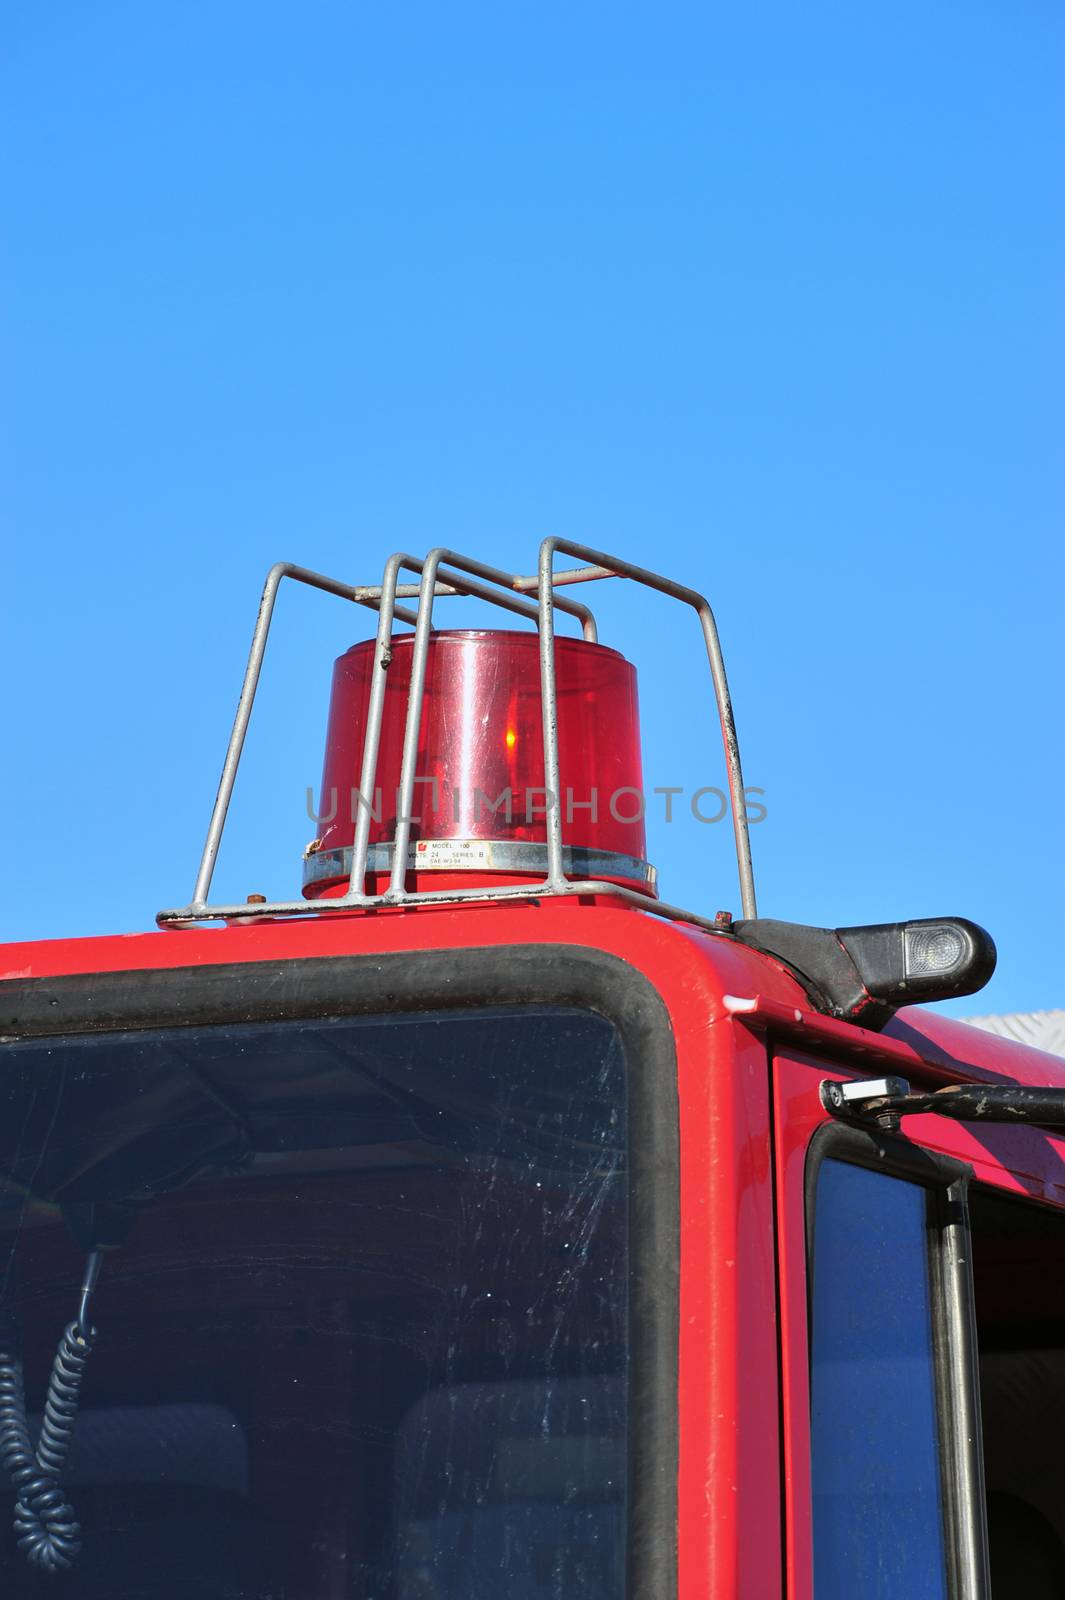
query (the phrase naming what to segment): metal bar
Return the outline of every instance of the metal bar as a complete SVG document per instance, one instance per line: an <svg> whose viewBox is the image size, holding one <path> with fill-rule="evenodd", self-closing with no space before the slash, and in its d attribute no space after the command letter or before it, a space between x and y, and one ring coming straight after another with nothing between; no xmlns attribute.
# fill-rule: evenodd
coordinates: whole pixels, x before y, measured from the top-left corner
<svg viewBox="0 0 1065 1600"><path fill-rule="evenodd" d="M394 618L413 626L416 621L416 614L397 604L394 610ZM376 612L378 608L378 601L363 598L355 600L355 604L359 605Z"/></svg>
<svg viewBox="0 0 1065 1600"><path fill-rule="evenodd" d="M931 1257L947 1338L936 1340L939 1387L947 1399L945 1441L950 1468L949 1481L958 1592L969 1600L991 1600L991 1585L984 1510L986 1505L977 1339L967 1175L954 1181L947 1191L933 1190L940 1229L940 1251Z"/></svg>
<svg viewBox="0 0 1065 1600"><path fill-rule="evenodd" d="M202 907L206 904L218 851L257 687L278 588L288 569L285 563L277 563L270 569L263 590L240 694L192 896L192 906Z"/></svg>
<svg viewBox="0 0 1065 1600"><path fill-rule="evenodd" d="M490 565L459 554L451 550L442 549L441 560L442 570L446 570L450 585L455 585L460 592L466 592L515 612L539 624L539 609L537 603L514 594L513 575ZM561 597L557 601L557 608L580 621L584 638L589 642L596 643L599 638L593 613L582 603ZM470 585L468 577L458 577L457 573L478 578L498 587L502 592L486 589L482 584Z"/></svg>
<svg viewBox="0 0 1065 1600"><path fill-rule="evenodd" d="M421 588L412 654L393 848L393 858L388 894L391 900L404 898L411 824L416 763L433 601L436 590L436 575L440 562L440 551L432 550L423 564L414 563L414 569L421 567Z"/></svg>
<svg viewBox="0 0 1065 1600"><path fill-rule="evenodd" d="M379 599L371 596L363 595L353 595L354 602L359 605L375 611L379 610ZM416 622L416 613L397 605L394 609L394 617L413 626Z"/></svg>
<svg viewBox="0 0 1065 1600"><path fill-rule="evenodd" d="M555 551L559 551L595 566L608 570L691 605L699 617L710 666L724 747L733 817L733 826L743 917L756 917L756 897L738 738L716 622L708 602L700 593L662 576L574 542L560 538L548 538L541 545L540 570L541 621L541 648L543 652L543 622ZM545 694L545 782L551 781L546 776L547 747L546 698Z"/></svg>
<svg viewBox="0 0 1065 1600"><path fill-rule="evenodd" d="M549 541L544 541L540 547L538 576L539 640L545 787L545 824L548 852L547 887L556 893L565 881L561 814L557 712L557 692L554 644L554 612L556 599L552 583L553 551Z"/></svg>
<svg viewBox="0 0 1065 1600"><path fill-rule="evenodd" d="M359 782L360 802L357 809L351 873L349 880L349 896L353 903L364 903L366 894L366 867L369 845L369 835L385 695L387 669L391 660L391 642L398 572L414 563L414 558L403 552L396 552L386 563L378 597L379 617L363 747L363 756Z"/></svg>
<svg viewBox="0 0 1065 1600"><path fill-rule="evenodd" d="M276 563L269 571L263 590L237 707L193 891L192 904L199 907L206 904L258 684L280 582L286 577L355 603L362 603L358 589L292 563ZM404 620L417 621L413 614L404 612Z"/></svg>
<svg viewBox="0 0 1065 1600"><path fill-rule="evenodd" d="M523 593L536 588L538 579L511 575L488 565L448 552L449 564L475 575L498 574L489 581L498 584L505 591ZM580 620L585 640L597 643L598 635L593 613L584 603L559 598L558 608ZM434 592L435 597L477 594L479 598L513 609L505 600L452 583L437 582ZM591 569L574 569L578 575L558 574L554 583L591 581L597 577L608 577L612 574ZM360 586L353 596L359 603L377 609L382 586ZM396 595L400 597L415 597L421 594L421 585L397 584ZM416 626L417 615L397 607L396 615ZM536 611L521 611L522 615L537 616Z"/></svg>
<svg viewBox="0 0 1065 1600"><path fill-rule="evenodd" d="M566 880L556 889L548 890L544 883L435 891L405 892L401 898L404 906L462 903L490 903L503 900L536 900L547 898L605 897L619 900L649 914L693 925L717 936L728 936L709 919L670 903L653 900L645 892L603 880ZM346 909L364 909L395 905L389 892L375 896L341 897L256 904L243 903L207 908L190 907L159 912L157 920L160 926L181 926L212 920L239 922L270 917L316 916Z"/></svg>
<svg viewBox="0 0 1065 1600"><path fill-rule="evenodd" d="M579 568L567 569L553 574L552 583L554 587L601 580L621 576L620 574L602 567L587 566ZM539 574L516 576L512 586L520 592L539 590Z"/></svg>
<svg viewBox="0 0 1065 1600"><path fill-rule="evenodd" d="M376 610L381 594L382 585L361 585L357 587L355 596L357 603L369 606ZM395 593L398 598L416 598L420 592L420 586L416 584L397 584ZM438 597L458 594L459 591L447 585L438 584L436 591ZM410 620L412 626L416 621L416 612L405 612L403 620Z"/></svg>
<svg viewBox="0 0 1065 1600"><path fill-rule="evenodd" d="M448 584L435 584L435 595L445 589L454 594L468 595L475 600L485 600L490 605L502 606L503 611L512 611L517 616L525 616L529 622L539 622L539 611L534 601L513 593L510 584L502 584L499 592L488 584L499 584L499 579L488 575L497 571L496 566L486 566L484 562L476 562L451 550L444 550L440 560L449 564L440 568L448 574ZM587 607L570 601L563 609L583 620L587 618L592 630L592 642L595 643L595 621ZM422 570L422 562L412 562L413 567ZM474 578L488 577L488 582L476 582ZM467 578L466 573L476 574Z"/></svg>

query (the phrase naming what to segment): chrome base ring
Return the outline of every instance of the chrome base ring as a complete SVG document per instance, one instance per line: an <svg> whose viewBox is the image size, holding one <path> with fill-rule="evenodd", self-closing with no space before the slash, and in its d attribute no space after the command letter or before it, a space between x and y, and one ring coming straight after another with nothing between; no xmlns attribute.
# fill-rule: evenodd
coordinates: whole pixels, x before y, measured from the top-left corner
<svg viewBox="0 0 1065 1600"><path fill-rule="evenodd" d="M508 841L473 839L419 840L408 849L408 870L419 872L493 872L546 877L548 866L546 843L531 841ZM563 846L563 871L567 877L578 879L621 879L655 894L657 871L651 863L620 853L573 846ZM338 849L311 852L304 857L303 890L326 881L333 883L350 879L354 847L348 846ZM390 874L394 847L384 843L369 846L367 874Z"/></svg>

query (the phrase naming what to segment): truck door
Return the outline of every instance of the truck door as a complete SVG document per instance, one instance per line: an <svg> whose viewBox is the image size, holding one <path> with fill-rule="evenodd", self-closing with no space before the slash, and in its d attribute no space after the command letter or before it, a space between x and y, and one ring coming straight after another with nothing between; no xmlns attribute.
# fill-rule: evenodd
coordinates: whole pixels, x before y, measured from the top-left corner
<svg viewBox="0 0 1065 1600"><path fill-rule="evenodd" d="M910 1116L895 1136L843 1126L826 1116L818 1092L825 1077L849 1077L837 1064L790 1052L774 1058L789 1595L829 1600L866 1594L892 1600L1061 1600L1065 1595L1065 1472L1059 1448L1065 1409L1065 1142L1038 1129L953 1123L936 1116Z"/></svg>

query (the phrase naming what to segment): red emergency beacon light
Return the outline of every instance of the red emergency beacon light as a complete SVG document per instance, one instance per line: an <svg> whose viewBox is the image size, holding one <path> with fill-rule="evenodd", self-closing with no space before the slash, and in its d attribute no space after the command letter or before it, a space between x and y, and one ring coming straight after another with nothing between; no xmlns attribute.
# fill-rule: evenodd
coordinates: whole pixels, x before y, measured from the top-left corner
<svg viewBox="0 0 1065 1600"><path fill-rule="evenodd" d="M549 805L560 807L565 830L564 871L568 878L600 878L654 894L655 874L645 859L644 802L635 668L617 651L586 639L555 638L555 668L559 761L559 795L551 797L544 766L543 703L537 636L527 632L445 630L430 635L418 744L408 866L414 889L466 884L516 883L544 877L547 867L546 819ZM359 784L377 642L369 639L346 652L335 664L317 837L305 857L304 892L309 897L341 894L349 884L358 811L365 807L370 820L367 870L373 886L383 885L392 870L414 639L410 634L391 638L374 793L362 794Z"/></svg>
<svg viewBox="0 0 1065 1600"><path fill-rule="evenodd" d="M599 642L593 611L572 592L606 579L624 579L694 610L706 652L724 753L742 913L749 920L757 913L739 746L716 623L706 598L671 579L563 539L544 539L536 574L523 577L438 547L422 560L400 553L388 559L380 585L353 586L290 564L277 564L267 579L230 741L190 905L158 914L160 927L184 927L204 921L313 916L324 899L336 910L552 897L608 900L709 929L719 923L661 900L646 848L636 669L619 651ZM287 577L377 612L377 637L354 645L335 663L317 836L306 849L301 900L210 906L208 896L280 585ZM433 608L442 597L473 597L534 624L534 631L438 628ZM560 614L579 623L581 638L556 631ZM560 553L587 563L556 572ZM418 575L417 584L398 582L403 571Z"/></svg>

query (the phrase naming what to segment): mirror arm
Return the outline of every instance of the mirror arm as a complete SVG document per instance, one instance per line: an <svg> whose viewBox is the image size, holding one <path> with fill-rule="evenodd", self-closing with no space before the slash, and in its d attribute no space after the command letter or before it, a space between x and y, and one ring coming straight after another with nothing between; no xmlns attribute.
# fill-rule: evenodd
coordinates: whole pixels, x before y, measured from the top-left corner
<svg viewBox="0 0 1065 1600"><path fill-rule="evenodd" d="M903 1115L932 1113L963 1121L985 1121L1065 1130L1065 1089L1004 1084L956 1084L931 1092L912 1093L907 1079L891 1076L885 1078L847 1082L824 1080L821 1085L821 1102L833 1118L860 1123L872 1123L886 1131L897 1132Z"/></svg>

